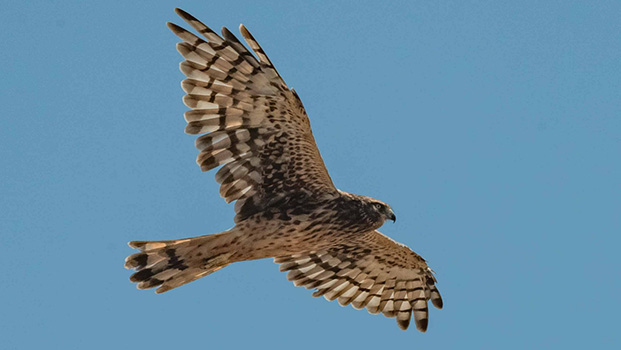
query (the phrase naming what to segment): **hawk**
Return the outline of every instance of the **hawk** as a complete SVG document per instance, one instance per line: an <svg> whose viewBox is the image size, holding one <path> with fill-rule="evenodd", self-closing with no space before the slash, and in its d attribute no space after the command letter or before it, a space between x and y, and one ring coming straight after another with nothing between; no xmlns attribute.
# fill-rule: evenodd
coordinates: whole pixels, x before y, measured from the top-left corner
<svg viewBox="0 0 621 350"><path fill-rule="evenodd" d="M372 198L340 191L333 184L314 141L308 117L297 93L287 86L259 44L244 26L240 26L241 34L256 56L251 53L227 28L222 28L222 37L185 11L176 8L176 13L199 33L200 37L172 23L167 26L183 41L177 44L177 49L185 59L179 67L187 77L182 83L185 105L191 109L184 114L187 124L185 131L189 134L203 134L195 140L199 153L197 162L203 172L221 166L214 177L220 185L220 194L227 203L235 201L235 227L220 233L176 240L156 241L133 241L128 244L141 252L126 257L125 268L137 270L129 279L140 289L157 288L156 293L163 293L210 274L234 262L273 257L294 284L315 290L313 296L322 296L331 301L337 299L342 306L350 304L357 309L365 308L372 314L382 313L388 317L396 317L399 328L407 330L413 313L416 329L425 332L428 325L428 299L439 309L443 304L433 272L423 258L408 248L377 231L387 219L395 221L395 215L388 204Z"/></svg>

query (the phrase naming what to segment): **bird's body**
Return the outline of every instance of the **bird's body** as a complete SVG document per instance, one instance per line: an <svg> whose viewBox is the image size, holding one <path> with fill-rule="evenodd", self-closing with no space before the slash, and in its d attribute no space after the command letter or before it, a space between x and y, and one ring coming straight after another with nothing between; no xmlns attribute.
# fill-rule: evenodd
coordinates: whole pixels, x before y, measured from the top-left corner
<svg viewBox="0 0 621 350"><path fill-rule="evenodd" d="M215 178L221 184L220 193L227 202L236 201L235 226L230 230L212 235L168 241L130 241L130 246L141 251L126 258L126 267L138 270L131 278L141 289L158 287L157 292L164 292L209 274L235 262L272 257L295 284L315 289L314 296L322 295L329 300L337 299L343 305L351 304L355 307L397 318L400 327L406 330L413 312L418 330L426 331L427 325L427 299L439 308L443 305L432 271L421 257L406 247L376 231L388 219L395 220L394 214L387 204L371 198L339 191L332 183L315 143L304 107L294 90L288 88L256 41L242 25L241 32L258 57L259 61L224 27L222 37L188 14L178 9L178 14L204 36L204 40L173 24L169 24L170 29L184 41L177 46L179 51L187 60L180 65L187 78L182 85L187 94L183 100L192 110L186 112L187 133L204 135L197 139L196 146L200 151L197 161L204 172L222 165Z"/></svg>

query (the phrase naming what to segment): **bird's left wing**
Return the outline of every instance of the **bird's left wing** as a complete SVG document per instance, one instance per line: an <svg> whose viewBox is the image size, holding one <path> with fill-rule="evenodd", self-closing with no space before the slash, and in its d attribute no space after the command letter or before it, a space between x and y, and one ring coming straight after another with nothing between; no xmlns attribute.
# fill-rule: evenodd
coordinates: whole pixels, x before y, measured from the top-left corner
<svg viewBox="0 0 621 350"><path fill-rule="evenodd" d="M303 286L309 289L316 289L312 296L323 296L330 301L337 299L342 306L350 304L357 309L367 308L370 313L375 314L382 312L386 317L396 317L399 327L404 330L408 328L413 313L417 329L424 332L428 324L428 299L438 308L442 308L443 304L440 294L435 285L436 280L431 269L427 265L424 259L404 245L394 241L377 231L370 231L351 241L336 245L330 249L274 258L281 271L289 271L287 277L297 286Z"/></svg>

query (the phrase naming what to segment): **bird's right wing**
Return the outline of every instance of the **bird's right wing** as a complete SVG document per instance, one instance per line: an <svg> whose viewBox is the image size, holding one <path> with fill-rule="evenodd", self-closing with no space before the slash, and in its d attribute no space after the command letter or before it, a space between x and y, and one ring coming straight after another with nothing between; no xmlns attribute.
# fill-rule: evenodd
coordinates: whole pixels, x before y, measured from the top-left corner
<svg viewBox="0 0 621 350"><path fill-rule="evenodd" d="M227 28L222 29L222 37L198 20L184 11L177 9L177 13L200 34L201 38L170 22L169 27L182 41L176 47L185 59L179 67L187 77L181 85L187 94L183 101L191 110L185 113L187 123L186 132L190 134L205 134L196 140L196 146L200 151L197 162L204 172L222 165L215 179L221 184L220 193L227 202L236 201L236 222L264 209L272 203L280 201L291 193L304 192L313 197L323 194L336 194L336 190L329 176L315 143L305 110L297 94L286 85L259 44L243 25L239 28L246 41L258 57L253 56Z"/></svg>
<svg viewBox="0 0 621 350"><path fill-rule="evenodd" d="M377 231L370 231L345 244L339 244L330 249L275 258L275 262L280 264L280 271L289 271L287 278L297 286L303 286L309 289L316 289L312 296L323 296L330 301L337 299L342 306L350 304L357 309L367 308L370 313L375 314L381 312L388 317L396 317L399 328L406 330L413 312L417 329L424 332L428 324L428 312L427 301L430 300L436 308L442 308L443 304L440 294L435 285L436 281L432 271L427 265L424 259L415 253L406 246L394 241Z"/></svg>

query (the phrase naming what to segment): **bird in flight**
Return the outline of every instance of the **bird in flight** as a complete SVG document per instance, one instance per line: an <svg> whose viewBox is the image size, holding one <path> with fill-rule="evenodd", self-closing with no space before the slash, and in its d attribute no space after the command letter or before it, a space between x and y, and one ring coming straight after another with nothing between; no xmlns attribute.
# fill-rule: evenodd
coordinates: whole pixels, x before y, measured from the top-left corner
<svg viewBox="0 0 621 350"><path fill-rule="evenodd" d="M126 258L125 268L137 270L129 279L140 289L157 288L156 293L163 293L210 274L234 262L272 257L293 284L315 290L313 296L337 301L344 306L350 304L357 309L366 308L369 313L395 317L400 329L407 330L413 313L416 329L425 332L428 325L428 300L439 309L443 304L433 272L423 258L408 248L377 231L387 220L396 221L395 215L389 205L379 200L338 190L329 176L314 140L308 117L297 93L287 86L259 44L244 26L240 26L241 33L254 55L225 27L219 35L194 17L177 8L176 13L203 37L198 36L173 23L167 23L170 30L181 39L176 48L185 59L179 67L187 77L182 83L185 105L191 109L184 114L187 123L186 134L200 134L195 143L199 151L197 162L203 172L221 166L215 176L220 186L220 194L227 203L235 201L235 226L225 232L190 238L161 241L132 241L128 245L140 251Z"/></svg>

